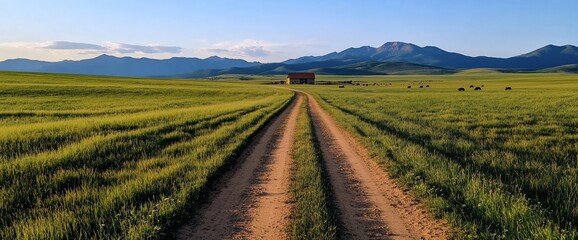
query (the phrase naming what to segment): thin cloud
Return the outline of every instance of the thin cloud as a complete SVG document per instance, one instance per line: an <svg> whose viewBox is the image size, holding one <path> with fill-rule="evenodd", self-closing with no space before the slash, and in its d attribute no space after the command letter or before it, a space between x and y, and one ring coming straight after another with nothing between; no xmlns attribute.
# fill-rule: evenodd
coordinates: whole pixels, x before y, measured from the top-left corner
<svg viewBox="0 0 578 240"><path fill-rule="evenodd" d="M143 57L169 57L182 56L188 49L183 48L176 46L158 45L156 44L144 45L110 42L104 42L99 44L65 41L49 41L45 42L0 42L0 50L1 54L0 59L23 58L35 59L53 61L68 59L73 60L84 59L88 56L95 56L105 54L120 56Z"/></svg>
<svg viewBox="0 0 578 240"><path fill-rule="evenodd" d="M151 45L141 45L122 43L116 43L110 42L103 45L76 42L62 41L52 41L42 44L36 44L38 48L54 50L76 50L81 54L100 54L104 53L109 54L157 54L166 53L177 54L182 52L183 48L175 46Z"/></svg>
<svg viewBox="0 0 578 240"><path fill-rule="evenodd" d="M271 55L271 52L267 50L262 46L248 46L246 47L240 47L232 49L207 49L207 51L216 54L224 54L243 57L266 57Z"/></svg>
<svg viewBox="0 0 578 240"><path fill-rule="evenodd" d="M239 47L237 50L241 52L242 54L253 57L263 57L270 56L272 51L266 50L264 46L245 46L243 47Z"/></svg>
<svg viewBox="0 0 578 240"><path fill-rule="evenodd" d="M52 41L46 46L42 48L48 49L59 50L107 50L107 48L103 46L95 44L85 43L74 42L62 41Z"/></svg>
<svg viewBox="0 0 578 240"><path fill-rule="evenodd" d="M327 51L324 49L325 45L321 45L313 40L304 40L300 42L288 43L273 42L253 39L245 39L247 40L235 41L228 41L216 43L206 48L195 49L192 53L198 56L209 56L214 55L231 58L240 58L252 61L271 62L275 62L306 55L317 54L323 54Z"/></svg>
<svg viewBox="0 0 578 240"><path fill-rule="evenodd" d="M148 45L139 45L120 43L116 43L111 50L122 54L135 53L155 54L158 53L173 53L175 54L183 52L183 48L175 46Z"/></svg>
<svg viewBox="0 0 578 240"><path fill-rule="evenodd" d="M272 49L274 45L260 41L250 40L246 40L239 43L235 43L227 42L215 44L215 48L205 49L208 52L214 54L221 54L236 57L245 57L256 58L267 57L271 56L274 52Z"/></svg>

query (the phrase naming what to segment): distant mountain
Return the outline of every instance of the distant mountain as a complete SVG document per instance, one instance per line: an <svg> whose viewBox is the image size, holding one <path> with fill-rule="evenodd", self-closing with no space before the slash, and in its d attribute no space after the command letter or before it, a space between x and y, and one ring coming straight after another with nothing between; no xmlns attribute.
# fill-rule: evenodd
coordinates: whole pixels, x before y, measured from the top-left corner
<svg viewBox="0 0 578 240"><path fill-rule="evenodd" d="M507 59L510 64L518 66L520 68L525 68L536 69L556 67L561 65L578 64L578 47L570 45L560 46L548 45L544 47L523 55Z"/></svg>
<svg viewBox="0 0 578 240"><path fill-rule="evenodd" d="M342 60L344 61L334 60L329 60L325 61L320 61L294 64L276 63L266 64L245 68L207 69L196 71L191 74L181 75L178 77L194 78L207 77L228 74L274 75L282 75L291 72L315 72L316 74L333 75L374 75L395 74L399 75L410 74L443 74L454 73L454 70L431 66L407 63L395 62L354 61Z"/></svg>
<svg viewBox="0 0 578 240"><path fill-rule="evenodd" d="M220 58L215 56L204 59L194 58L173 58L161 60L146 58L116 57L107 55L102 55L96 58L76 61L47 62L24 59L13 59L0 62L0 70L13 71L60 73L104 75L135 77L205 77L226 74L284 74L297 71L311 71L321 74L347 74L352 75L381 74L445 74L455 72L459 70L479 68L495 69L501 72L562 72L577 73L575 64L578 64L578 48L571 45L559 46L549 45L528 53L508 58L487 57L483 56L473 57L447 51L431 46L421 47L410 43L396 42L388 42L377 48L367 46L346 49L340 52L334 52L321 56L307 56L289 60L279 63L264 64L237 59Z"/></svg>
<svg viewBox="0 0 578 240"><path fill-rule="evenodd" d="M472 57L457 53L448 52L436 47L429 46L423 47L408 43L398 42L389 42L377 48L367 46L356 48L349 48L340 52L335 52L320 56L309 56L293 59L282 62L288 64L295 64L319 61L335 60L344 61L367 61L390 62L402 62L457 69L483 68L522 69L538 69L547 68L570 64L578 64L578 48L572 45L560 46L549 45L529 53L514 57L508 58L482 57Z"/></svg>
<svg viewBox="0 0 578 240"><path fill-rule="evenodd" d="M82 74L101 75L136 77L159 76L164 76L190 73L197 70L204 69L220 69L234 67L249 67L261 64L257 62L249 62L239 59L234 59L222 58L214 56L205 59L176 57L162 60L146 58L118 57L107 55L102 55L95 58L76 61L67 60L58 62L49 62L24 59L13 59L0 62L0 70L11 71L37 72L58 73Z"/></svg>

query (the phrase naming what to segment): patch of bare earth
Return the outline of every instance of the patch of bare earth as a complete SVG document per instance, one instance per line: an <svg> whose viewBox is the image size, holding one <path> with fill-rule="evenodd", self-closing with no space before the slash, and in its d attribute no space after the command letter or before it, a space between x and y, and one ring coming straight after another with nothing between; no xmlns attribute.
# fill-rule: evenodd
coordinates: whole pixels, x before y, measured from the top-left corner
<svg viewBox="0 0 578 240"><path fill-rule="evenodd" d="M286 239L290 212L289 199L289 191L291 156L290 152L292 147L299 107L304 97L298 94L290 106L271 123L242 156L236 170L223 177L217 187L219 191L212 194L209 198L209 203L201 208L198 213L190 223L183 226L177 233L177 239Z"/></svg>
<svg viewBox="0 0 578 240"><path fill-rule="evenodd" d="M377 163L370 158L368 152L347 133L338 127L337 123L322 109L313 97L309 96L308 101L315 130L326 166L334 194L335 205L339 212L339 218L348 239L447 239L450 228L444 221L434 218L409 194L400 188Z"/></svg>

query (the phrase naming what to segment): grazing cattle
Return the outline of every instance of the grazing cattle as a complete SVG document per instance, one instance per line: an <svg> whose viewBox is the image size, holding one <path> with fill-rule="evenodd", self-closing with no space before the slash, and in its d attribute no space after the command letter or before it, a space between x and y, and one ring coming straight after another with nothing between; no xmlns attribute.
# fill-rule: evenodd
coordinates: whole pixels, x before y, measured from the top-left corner
<svg viewBox="0 0 578 240"><path fill-rule="evenodd" d="M481 85L481 87L484 87L484 85Z"/></svg>
<svg viewBox="0 0 578 240"><path fill-rule="evenodd" d="M465 91L465 88L458 88L458 91Z"/></svg>
<svg viewBox="0 0 578 240"><path fill-rule="evenodd" d="M480 87L475 87L475 89L473 89L477 91L478 90L482 90L482 88Z"/></svg>
<svg viewBox="0 0 578 240"><path fill-rule="evenodd" d="M345 88L345 86L344 85L340 85L339 88Z"/></svg>
<svg viewBox="0 0 578 240"><path fill-rule="evenodd" d="M429 88L431 86L427 85L426 84L426 88Z"/></svg>
<svg viewBox="0 0 578 240"><path fill-rule="evenodd" d="M512 90L512 88L510 87L506 87L505 90Z"/></svg>
<svg viewBox="0 0 578 240"><path fill-rule="evenodd" d="M470 85L470 88L474 88L474 86L472 85Z"/></svg>
<svg viewBox="0 0 578 240"><path fill-rule="evenodd" d="M407 88L411 88L411 86L407 86Z"/></svg>
<svg viewBox="0 0 578 240"><path fill-rule="evenodd" d="M423 88L423 86L419 86L419 88Z"/></svg>

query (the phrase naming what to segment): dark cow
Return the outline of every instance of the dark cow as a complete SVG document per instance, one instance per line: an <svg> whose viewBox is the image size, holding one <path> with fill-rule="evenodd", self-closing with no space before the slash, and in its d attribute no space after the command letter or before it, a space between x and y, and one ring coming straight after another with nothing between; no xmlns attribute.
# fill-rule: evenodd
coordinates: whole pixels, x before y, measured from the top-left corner
<svg viewBox="0 0 578 240"><path fill-rule="evenodd" d="M512 88L510 87L506 87L505 90L512 90Z"/></svg>
<svg viewBox="0 0 578 240"><path fill-rule="evenodd" d="M426 88L429 88L430 86L431 85L426 85Z"/></svg>
<svg viewBox="0 0 578 240"><path fill-rule="evenodd" d="M465 91L465 88L458 88L458 91Z"/></svg>
<svg viewBox="0 0 578 240"><path fill-rule="evenodd" d="M474 85L470 85L470 88L474 88Z"/></svg>
<svg viewBox="0 0 578 240"><path fill-rule="evenodd" d="M411 88L411 86L407 86L407 88Z"/></svg>
<svg viewBox="0 0 578 240"><path fill-rule="evenodd" d="M419 88L423 88L423 86L419 86Z"/></svg>
<svg viewBox="0 0 578 240"><path fill-rule="evenodd" d="M473 89L477 91L478 90L482 90L482 88L480 87L475 87L475 89Z"/></svg>
<svg viewBox="0 0 578 240"><path fill-rule="evenodd" d="M345 88L345 86L344 85L340 85L339 88Z"/></svg>

